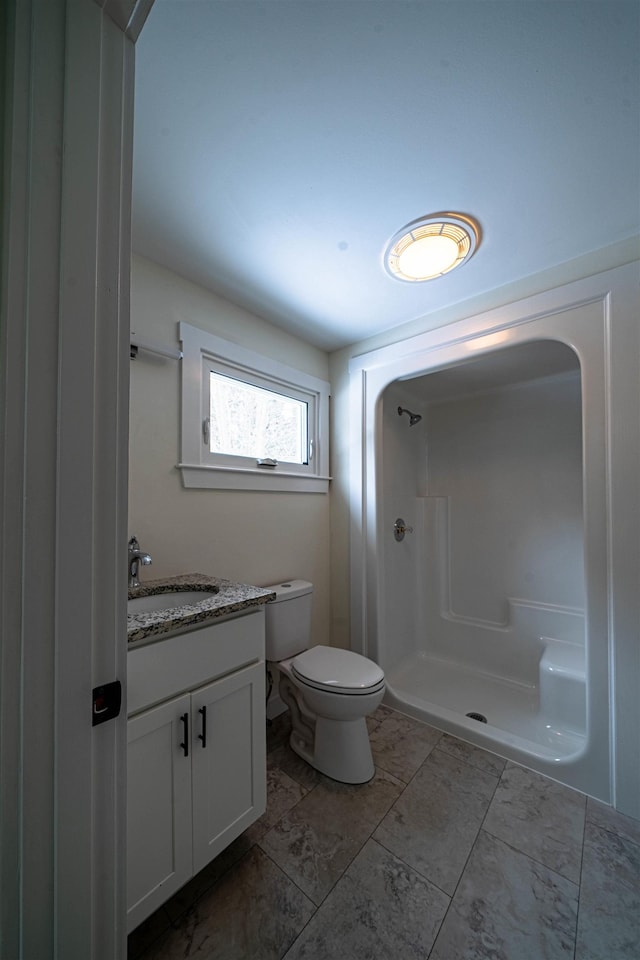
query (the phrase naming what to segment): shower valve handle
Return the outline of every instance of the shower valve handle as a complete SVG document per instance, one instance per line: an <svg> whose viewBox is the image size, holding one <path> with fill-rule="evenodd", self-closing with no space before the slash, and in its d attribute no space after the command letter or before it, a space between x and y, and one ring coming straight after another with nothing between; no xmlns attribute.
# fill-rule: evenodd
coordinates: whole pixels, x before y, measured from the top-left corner
<svg viewBox="0 0 640 960"><path fill-rule="evenodd" d="M399 542L403 540L406 533L413 533L413 527L406 525L404 519L398 517L394 524L394 535L395 539Z"/></svg>

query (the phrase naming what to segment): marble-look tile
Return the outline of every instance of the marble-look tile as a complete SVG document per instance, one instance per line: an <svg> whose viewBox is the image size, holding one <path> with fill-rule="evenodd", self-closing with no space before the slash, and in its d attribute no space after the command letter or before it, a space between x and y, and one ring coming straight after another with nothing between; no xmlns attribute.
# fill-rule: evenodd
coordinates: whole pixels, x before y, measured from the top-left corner
<svg viewBox="0 0 640 960"><path fill-rule="evenodd" d="M314 912L314 907L304 895L258 847L253 847L245 857L219 881L209 893L199 900L174 928L146 952L140 960L176 960L180 958L195 958L204 960L280 960Z"/></svg>
<svg viewBox="0 0 640 960"><path fill-rule="evenodd" d="M588 821L625 839L629 840L640 845L640 820L625 815L617 811L613 807L588 797L586 817Z"/></svg>
<svg viewBox="0 0 640 960"><path fill-rule="evenodd" d="M318 806L325 805L326 809L336 809L352 820L361 819L371 825L371 831L383 818L404 788L405 784L384 770L378 770L369 782L362 784L346 784L324 776L314 791L315 801Z"/></svg>
<svg viewBox="0 0 640 960"><path fill-rule="evenodd" d="M406 783L411 779L442 736L441 732L423 723L393 712L388 716L384 717L376 728L370 731L370 741L375 765Z"/></svg>
<svg viewBox="0 0 640 960"><path fill-rule="evenodd" d="M383 704L380 704L373 713L366 717L367 727L370 733L379 726L382 721L393 714L392 710Z"/></svg>
<svg viewBox="0 0 640 960"><path fill-rule="evenodd" d="M326 778L318 771L296 754L286 742L272 750L268 755L267 762L269 768L277 768L281 770L292 779L309 791Z"/></svg>
<svg viewBox="0 0 640 960"><path fill-rule="evenodd" d="M591 822L586 822L576 956L577 960L636 960L640 954L640 845L600 827Z"/></svg>
<svg viewBox="0 0 640 960"><path fill-rule="evenodd" d="M458 760L441 751L433 751L374 833L374 838L449 895L453 894L498 782L497 778Z"/></svg>
<svg viewBox="0 0 640 960"><path fill-rule="evenodd" d="M308 790L277 767L267 769L267 808L265 814L261 817L244 832L244 837L255 843L307 794Z"/></svg>
<svg viewBox="0 0 640 960"><path fill-rule="evenodd" d="M539 774L508 762L483 825L485 830L575 883L579 882L586 801L584 796Z"/></svg>
<svg viewBox="0 0 640 960"><path fill-rule="evenodd" d="M164 907L171 921L175 923L202 896L214 886L226 872L232 868L253 846L254 841L244 832L190 880L165 903Z"/></svg>
<svg viewBox="0 0 640 960"><path fill-rule="evenodd" d="M506 765L506 760L492 753L445 733L438 742L436 749L441 750L458 759L495 776L500 777Z"/></svg>
<svg viewBox="0 0 640 960"><path fill-rule="evenodd" d="M573 960L575 937L578 889L575 884L481 830L429 960L531 960ZM613 960L613 954L602 954L599 960Z"/></svg>
<svg viewBox="0 0 640 960"><path fill-rule="evenodd" d="M378 771L369 783L361 785L342 784L325 778L259 841L261 847L316 904L321 903L401 792L403 784L383 771Z"/></svg>
<svg viewBox="0 0 640 960"><path fill-rule="evenodd" d="M389 717L394 715L398 715L396 711L382 703L376 709L372 715L371 713L372 718L380 722L385 719Z"/></svg>
<svg viewBox="0 0 640 960"><path fill-rule="evenodd" d="M449 904L448 897L371 839L366 844L287 954L284 960L335 960L342 957L351 960L420 960L428 956Z"/></svg>

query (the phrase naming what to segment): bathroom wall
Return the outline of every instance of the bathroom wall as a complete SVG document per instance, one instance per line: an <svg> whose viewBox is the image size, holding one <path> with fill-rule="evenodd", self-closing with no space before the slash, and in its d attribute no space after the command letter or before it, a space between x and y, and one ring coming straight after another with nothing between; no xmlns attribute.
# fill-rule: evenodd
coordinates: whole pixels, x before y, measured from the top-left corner
<svg viewBox="0 0 640 960"><path fill-rule="evenodd" d="M196 571L261 585L295 576L314 582L313 643L329 643L329 494L272 493L199 490L184 490L177 466L179 458L180 363L142 355L131 363L129 534L136 533L143 548L153 556L153 567L142 568L143 580ZM328 381L328 355L154 263L136 255L132 267L131 327L142 338L177 347L177 323L183 320Z"/></svg>

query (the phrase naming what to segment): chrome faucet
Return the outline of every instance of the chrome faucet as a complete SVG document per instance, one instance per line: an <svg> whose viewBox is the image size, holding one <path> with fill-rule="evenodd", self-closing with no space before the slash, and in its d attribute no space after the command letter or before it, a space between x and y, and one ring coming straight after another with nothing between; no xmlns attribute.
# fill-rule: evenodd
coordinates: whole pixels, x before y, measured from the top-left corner
<svg viewBox="0 0 640 960"><path fill-rule="evenodd" d="M138 578L139 569L139 565L152 565L152 559L150 555L141 551L138 540L134 534L128 542L128 588L140 586L140 582Z"/></svg>

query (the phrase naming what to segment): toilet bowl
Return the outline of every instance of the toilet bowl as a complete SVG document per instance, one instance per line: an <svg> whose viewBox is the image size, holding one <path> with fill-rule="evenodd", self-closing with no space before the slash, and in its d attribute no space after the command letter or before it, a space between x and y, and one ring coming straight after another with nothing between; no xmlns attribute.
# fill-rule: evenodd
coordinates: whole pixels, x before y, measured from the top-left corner
<svg viewBox="0 0 640 960"><path fill-rule="evenodd" d="M384 672L372 661L354 652L323 646L310 647L312 584L306 581L296 580L266 587L277 595L266 607L266 657L279 672L279 696L290 709L292 728L290 747L312 766L333 779L347 783L365 783L373 777L374 766L365 718L382 702L385 688Z"/></svg>

